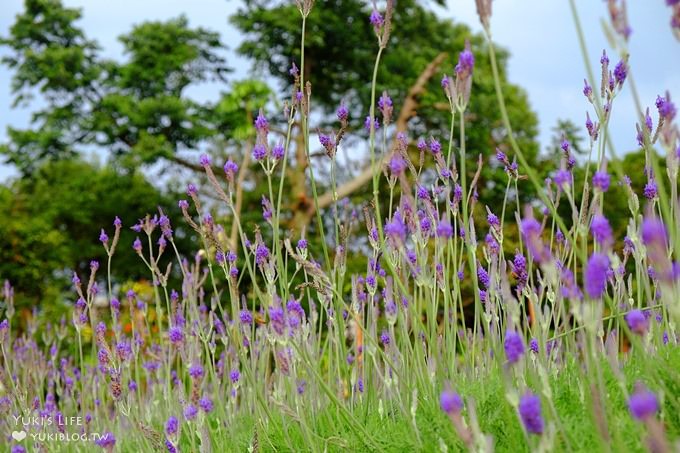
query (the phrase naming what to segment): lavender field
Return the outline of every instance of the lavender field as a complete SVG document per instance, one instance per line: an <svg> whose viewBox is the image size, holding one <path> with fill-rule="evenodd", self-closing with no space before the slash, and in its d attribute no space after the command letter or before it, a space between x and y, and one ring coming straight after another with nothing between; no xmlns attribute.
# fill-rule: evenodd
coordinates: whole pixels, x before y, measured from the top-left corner
<svg viewBox="0 0 680 453"><path fill-rule="evenodd" d="M257 86L246 85L215 108L221 122L209 120L203 105L193 104L176 120L171 112L182 109L165 91L185 73L169 77L159 89L149 60L140 60L141 73L105 61L96 75L88 64L95 50L74 27L60 1L26 1L39 14L20 16L3 44L16 52L4 62L18 72L19 86L48 65L58 72L83 64L79 77L46 76L40 79L57 104L46 125L62 132L35 142L46 149L75 130L75 120L87 133L70 143L109 147L134 167L172 159L183 168L182 192L169 203L139 196L142 218L113 215L85 240L95 243L98 255L79 256L86 266L57 265L29 276L36 285L52 274L65 280L63 291L28 302L30 291L7 275L0 299L0 450L13 452L242 452L297 451L453 452L457 451L680 452L680 133L675 102L680 86L659 86L656 99L640 99L628 50L634 18L626 17L625 2L610 0L604 28L612 48L593 56L584 51L588 36L602 30L582 30L574 1L570 2L575 22L587 69L573 89L586 115L571 119L585 127L582 141L561 132L553 155L538 161L524 127L516 89L505 80L505 53L492 38L492 1L475 0L483 32L463 41L448 65L445 55L428 58L407 86L383 87L381 65L408 44L395 33L407 24L396 0L360 6L366 15L341 27L369 30L372 53L354 52L368 78L354 81L357 96L317 92L337 86L312 50L324 32L312 18L321 2L298 0L285 5L297 48L282 70L285 95L274 99ZM213 133L221 128L245 132L219 138L225 144L182 157L163 148L173 136L145 122L146 135L115 131L164 110L179 134ZM635 98L637 128L629 132L638 161L613 151L610 120L623 91ZM64 37L68 64L40 57L52 44L21 49L22 40L36 39L38 23L59 17L44 36ZM16 133L2 153L27 174L36 161L32 136ZM660 40L680 40L680 1L666 0L669 25L654 31ZM190 73L220 64L206 43L179 65ZM344 173L344 150L363 152L363 172L351 178ZM1 256L10 271L29 268L9 253ZM138 36L122 40L133 49L150 43ZM423 121L428 109L437 110L443 120ZM185 40L210 42L207 30ZM103 80L120 80L120 95ZM36 252L33 260L52 259L48 252ZM324 118L320 99L333 106ZM93 196L95 203L124 205ZM123 274L138 265L143 275ZM179 49L183 34L169 40ZM84 43L72 55L72 42ZM13 237L0 223L0 234Z"/></svg>

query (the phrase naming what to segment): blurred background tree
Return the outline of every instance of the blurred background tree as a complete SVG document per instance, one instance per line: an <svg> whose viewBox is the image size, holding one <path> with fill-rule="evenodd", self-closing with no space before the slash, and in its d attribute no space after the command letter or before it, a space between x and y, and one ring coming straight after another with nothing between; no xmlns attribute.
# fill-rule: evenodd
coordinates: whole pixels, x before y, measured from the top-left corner
<svg viewBox="0 0 680 453"><path fill-rule="evenodd" d="M249 158L254 136L253 119L263 107L272 124L271 141L283 140L278 125L285 124L280 101L291 96L290 65L299 61L300 17L293 3L268 0L247 0L231 20L245 37L237 51L251 60L261 79L225 82L229 69L218 32L190 26L186 18L141 23L119 38L125 49L120 62L102 57L99 45L77 26L82 11L64 6L60 0L26 0L24 9L0 44L10 51L2 62L13 71L12 91L15 105L26 105L37 95L40 99L28 129L8 128L8 141L0 145L0 154L19 170L21 177L2 188L2 199L18 219L36 219L32 222L8 222L5 231L14 231L13 242L4 233L0 238L3 252L27 263L37 255L44 256L35 269L7 269L2 274L15 280L18 290L39 298L49 292L41 285L41 294L33 293L32 278L61 283L59 272L79 268L102 253L97 239L100 226L109 226L115 214L125 219L126 225L161 205L169 212L176 204L176 196L167 192L176 182L203 178L197 155L208 150L216 166L229 156L240 164L241 210L247 231L261 221L262 174ZM434 136L446 146L450 121L448 106L439 82L444 74L452 75L458 54L469 39L476 60L471 99L466 116L468 158L472 163L480 153L486 159L479 184L480 208L476 215L484 215L483 205L498 206L502 201L506 178L500 166L491 162L497 146L503 147L506 136L498 111L483 36L472 33L468 27L437 16L425 1L403 0L396 3L393 32L378 73L378 91L386 90L394 100L397 124L388 131L392 138L398 129L407 131L414 144L418 137ZM367 114L372 66L378 43L368 20L371 5L357 0L317 2L308 20L305 73L312 84L313 125L325 130L334 125L334 111L342 100L350 110L350 130L340 152L350 158L340 161L338 179L354 207L369 199L367 181L360 179L365 166L363 121ZM296 124L287 176L293 189L284 192L285 229L314 229L313 208L305 173L308 163ZM507 52L499 50L501 76L509 113L519 142L530 162L538 162L537 119L522 88L506 80ZM224 82L225 91L215 95L213 102L199 102L188 96L189 89L208 81ZM321 192L328 191L327 167L322 154L312 158ZM100 168L77 159L93 149L108 157L108 165ZM117 260L117 278L132 277L138 268ZM44 178L55 178L60 170L71 176L58 179L61 189L46 190ZM143 194L136 203L125 194L133 180ZM520 189L523 202L531 199L534 189L526 182ZM227 227L227 237L234 238L232 226L224 211L217 211ZM152 170L167 177L154 177L153 187L144 179ZM316 156L321 148L313 138L309 155ZM54 207L47 208L44 198L55 194ZM328 193L321 195L324 209L331 205ZM111 190L98 189L94 179ZM350 270L361 270L358 260ZM129 237L121 245L129 250ZM475 165L468 165L471 178Z"/></svg>
<svg viewBox="0 0 680 453"><path fill-rule="evenodd" d="M172 219L180 220L181 214L176 206L175 197L163 193L147 181L141 173L123 173L110 166L104 166L73 158L42 164L30 178L21 178L0 188L0 208L4 214L0 219L0 274L3 279L9 279L16 288L19 303L60 300L66 293L71 300L71 273L76 270L84 281L88 277L90 260L98 260L105 270L106 254L98 239L102 227L113 237L113 220L118 215L128 226L160 206ZM130 246L137 234L124 227L116 253L113 284L150 277L149 272ZM188 254L195 246L192 238L180 224L176 230L176 239L179 249Z"/></svg>
<svg viewBox="0 0 680 453"><path fill-rule="evenodd" d="M497 107L491 72L483 36L472 33L468 27L439 17L426 7L427 2L404 0L395 3L391 38L379 67L377 92L387 91L394 101L396 118L409 92L429 64L438 61L435 73L430 76L414 98L415 104L406 112L404 124L396 124L397 129L407 130L415 145L417 137L432 135L444 143L448 140L450 121L449 107L440 85L443 74L452 75L459 54L469 39L475 58L475 69L470 103L466 116L466 145L472 162L480 152L487 162L495 153L495 148L503 144L506 136ZM363 124L370 107L370 84L375 56L378 47L375 33L368 20L370 9L366 2L355 0L333 0L316 3L307 21L304 79L312 81L313 105L324 123L331 124L335 110L343 100L350 110L350 118L355 136L366 137ZM247 0L237 14L230 18L233 24L244 33L244 40L237 51L252 59L255 66L271 75L285 93L293 82L288 72L293 62L299 62L301 33L299 13L293 3L273 0ZM537 119L522 88L507 81L506 72L508 53L502 49L498 52L501 76L509 113L518 141L529 161L534 163L538 154ZM485 165L480 181L480 202L496 206L502 202L505 175L499 165ZM351 181L360 170L349 165L340 180ZM520 190L526 201L532 197L533 190L528 183ZM353 195L362 200L366 199L366 183ZM363 170L364 156L354 155L359 160ZM475 172L475 165L469 165L470 177ZM444 60L436 60L443 51L446 55Z"/></svg>

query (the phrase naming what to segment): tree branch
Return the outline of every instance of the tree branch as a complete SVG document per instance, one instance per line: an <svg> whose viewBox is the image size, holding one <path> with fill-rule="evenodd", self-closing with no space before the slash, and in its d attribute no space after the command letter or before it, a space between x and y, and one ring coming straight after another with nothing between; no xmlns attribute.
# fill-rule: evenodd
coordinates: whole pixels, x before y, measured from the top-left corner
<svg viewBox="0 0 680 453"><path fill-rule="evenodd" d="M409 120L416 115L416 110L419 104L417 98L421 94L425 91L425 86L430 79L434 76L438 68L443 62L448 55L445 53L439 53L428 65L419 76L414 85L410 88L398 117L395 123L398 132L402 132L406 131ZM353 179L345 183L337 188L337 199L344 198L360 188L372 179L372 169L368 165L362 172ZM325 193L318 198L318 207L321 209L330 205L333 200L333 193L330 191ZM390 154L386 153L379 163L379 167L385 165ZM306 214L311 217L315 211L316 206L311 204Z"/></svg>

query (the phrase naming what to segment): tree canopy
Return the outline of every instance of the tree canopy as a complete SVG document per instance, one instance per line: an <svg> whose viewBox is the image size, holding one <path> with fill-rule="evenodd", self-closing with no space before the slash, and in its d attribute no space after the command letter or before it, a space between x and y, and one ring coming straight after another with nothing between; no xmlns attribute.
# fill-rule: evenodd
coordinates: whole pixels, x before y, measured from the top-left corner
<svg viewBox="0 0 680 453"><path fill-rule="evenodd" d="M125 60L119 62L102 58L98 44L86 37L84 31L77 26L82 11L66 7L58 0L26 0L24 12L17 16L8 36L1 39L0 43L12 51L2 61L14 71L12 86L16 104L26 102L39 91L46 105L32 115L32 128L25 130L8 128L9 142L0 147L0 152L25 175L30 175L42 161L69 158L85 145L97 145L107 150L129 169L163 160L184 163L177 156L178 151L195 148L202 142L219 134L214 104L201 104L186 96L187 87L210 80L223 80L228 68L222 53L224 49L218 33L200 28L190 28L186 17L181 17L164 22L147 22L134 27L131 32L119 37L124 46Z"/></svg>
<svg viewBox="0 0 680 453"><path fill-rule="evenodd" d="M108 225L121 206L141 217L164 199L145 184L139 170L154 164L162 170L178 166L203 173L197 158L199 151L210 150L216 164L227 156L239 162L239 208L248 227L260 220L260 205L265 186L249 158L255 135L253 119L263 107L275 134L280 135L284 117L274 109L291 94L290 64L299 58L301 34L299 13L292 2L248 0L230 20L244 35L238 51L249 58L259 72L249 80L229 83L224 77L229 72L224 45L216 31L190 26L186 17L141 23L119 37L125 51L121 60L104 59L100 46L77 25L82 11L64 6L60 0L25 0L25 8L0 43L10 51L2 61L13 71L12 88L15 104L27 104L36 96L41 98L28 129L8 128L8 141L0 145L0 153L23 177L2 190L6 205L12 205L17 219L36 218L36 222L4 226L16 238L11 256L32 260L27 254L40 250L48 259L40 269L25 269L26 275L8 275L25 284L38 274L49 279L46 269L76 268L96 254L98 227ZM410 151L415 152L416 138L432 136L447 143L451 116L440 81L445 74L452 75L458 55L469 40L475 59L472 94L465 118L468 155L472 163L480 153L486 160L478 185L482 204L498 205L504 193L496 188L507 180L500 165L489 162L497 146L503 147L506 135L497 106L484 38L463 25L437 16L426 1L405 0L396 2L392 32L378 72L378 91L387 91L394 101L397 124L387 132L391 140L397 129L406 131L411 138ZM367 3L356 0L317 1L307 21L304 73L312 85L313 129L333 127L335 109L343 101L350 111L347 147L366 135L362 123L369 110L372 63L378 47ZM324 165L315 163L317 144L305 151L299 122L294 124L287 174L292 189L284 192L283 204L291 223L281 227L301 229L311 218L307 169L310 157L320 175L321 199L329 200L330 182L324 178ZM523 89L507 80L505 68L509 54L502 50L497 53L508 110L519 143L530 162L537 162L537 121ZM146 194L137 205L121 193L86 185L86 174L125 188L122 178L139 178L137 187ZM39 215L45 209L43 178L55 178L59 170L70 176L57 179L64 197L55 208L59 214ZM359 202L367 200L367 185L357 181L357 171L339 166L338 182L353 186L346 194ZM211 102L197 102L187 94L190 88L208 81L224 81L224 91ZM75 158L93 147L109 157L112 167L95 169ZM81 214L83 231L76 220L64 220L69 212L83 212L91 207L102 215ZM22 241L39 241L31 250L17 251L18 244ZM529 184L519 192L527 199L532 197ZM77 231L73 245L63 231ZM101 207L87 204L98 197ZM475 166L467 165L471 178ZM454 135L454 148L460 145ZM175 206L174 200L163 206Z"/></svg>
<svg viewBox="0 0 680 453"><path fill-rule="evenodd" d="M506 136L497 107L490 66L483 36L472 33L468 27L439 17L425 5L415 0L404 0L395 3L390 40L378 71L378 92L387 91L394 101L395 113L402 107L410 89L429 64L443 51L447 55L436 72L416 95L416 104L405 126L412 138L432 135L443 141L447 141L450 122L449 107L440 84L443 74L452 75L458 55L469 39L475 59L472 93L466 117L468 123L467 146L474 161L479 152L488 157L494 155L496 146L502 146ZM322 113L331 114L343 100L350 109L353 129L363 135L363 122L369 110L372 65L378 46L374 31L368 20L370 9L366 3L358 0L333 0L326 2L316 2L307 20L307 36L305 44L305 80L311 80L313 92L312 102ZM244 33L244 40L237 51L253 60L255 67L267 71L287 91L292 81L289 72L292 62L299 61L301 33L299 14L294 3L269 0L249 0L231 19L232 23ZM507 81L505 67L509 54L502 50L498 52L508 111L518 140L528 158L534 162L538 154L537 135L537 119L522 88ZM493 189L505 178L501 167L485 165L480 184L482 201L489 204L498 201L499 191Z"/></svg>
<svg viewBox="0 0 680 453"><path fill-rule="evenodd" d="M5 279L9 279L24 297L34 301L58 296L69 287L72 270L78 271L81 275L89 275L89 260L97 260L102 264L106 262L106 254L98 238L102 228L113 238L113 221L117 215L127 228L123 228L116 254L116 266L114 270L114 281L122 282L128 279L148 278L149 272L130 247L136 234L128 228L140 218L160 207L172 218L179 219L181 214L176 206L176 197L161 193L139 173L131 174L122 173L109 166L102 166L77 159L64 159L39 166L33 178L22 178L6 186L0 186L0 208L4 214L0 219L0 275ZM181 251L190 252L192 245L186 231L179 226L176 241Z"/></svg>

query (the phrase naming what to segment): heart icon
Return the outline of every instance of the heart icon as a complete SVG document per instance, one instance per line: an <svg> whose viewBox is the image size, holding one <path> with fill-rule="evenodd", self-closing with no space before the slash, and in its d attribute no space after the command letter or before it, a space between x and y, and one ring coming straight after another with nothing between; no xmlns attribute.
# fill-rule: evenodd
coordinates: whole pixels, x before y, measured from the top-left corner
<svg viewBox="0 0 680 453"><path fill-rule="evenodd" d="M27 437L27 433L24 431L14 431L12 432L12 436L16 441L20 442L23 440Z"/></svg>

